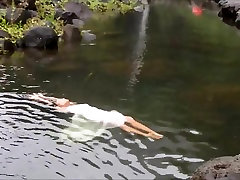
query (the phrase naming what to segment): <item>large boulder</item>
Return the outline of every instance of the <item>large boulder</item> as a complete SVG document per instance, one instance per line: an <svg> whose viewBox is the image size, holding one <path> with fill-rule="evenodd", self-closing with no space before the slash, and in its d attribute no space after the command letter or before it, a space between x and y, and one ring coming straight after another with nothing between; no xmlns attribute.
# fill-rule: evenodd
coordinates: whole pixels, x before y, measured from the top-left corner
<svg viewBox="0 0 240 180"><path fill-rule="evenodd" d="M240 28L240 1L236 0L215 0L221 8L218 14L218 16L222 18L223 22L224 22L229 25L234 26L236 26L239 30Z"/></svg>
<svg viewBox="0 0 240 180"><path fill-rule="evenodd" d="M83 3L71 2L69 2L64 5L65 11L66 12L68 12L75 13L75 15L79 18L77 19L86 20L91 17L92 13L89 9L89 7Z"/></svg>
<svg viewBox="0 0 240 180"><path fill-rule="evenodd" d="M78 19L78 16L73 12L63 12L60 17L61 20L63 20L65 25L68 24L73 24L73 20L76 19Z"/></svg>
<svg viewBox="0 0 240 180"><path fill-rule="evenodd" d="M198 168L194 173L191 179L194 180L240 180L240 155L239 155L232 157L233 156L228 156L216 158L205 163Z"/></svg>
<svg viewBox="0 0 240 180"><path fill-rule="evenodd" d="M33 28L26 32L22 40L17 44L21 47L27 47L43 49L56 49L58 46L58 37L56 33L52 28L43 26L36 26L38 27L33 27Z"/></svg>
<svg viewBox="0 0 240 180"><path fill-rule="evenodd" d="M74 20L76 23L76 20L81 20L82 22L87 20L87 19L91 17L92 13L87 6L83 3L71 2L65 3L64 10L61 8L57 8L56 11L55 16L56 20L58 18L64 21L64 25L69 24L74 24Z"/></svg>

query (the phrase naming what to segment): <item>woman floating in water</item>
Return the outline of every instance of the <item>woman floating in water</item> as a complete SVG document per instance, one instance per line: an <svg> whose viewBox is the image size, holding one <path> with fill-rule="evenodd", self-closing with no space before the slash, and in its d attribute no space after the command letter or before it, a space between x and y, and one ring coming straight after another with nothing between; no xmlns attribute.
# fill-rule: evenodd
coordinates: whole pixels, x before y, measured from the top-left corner
<svg viewBox="0 0 240 180"><path fill-rule="evenodd" d="M125 116L122 114L114 110L112 111L107 111L99 109L95 107L90 106L87 104L76 104L72 102L71 102L67 99L63 98L47 97L40 93L36 94L30 95L30 99L46 103L50 105L54 105L60 111L73 113L75 116L79 116L79 118L83 118L89 121L98 122L103 124L107 126L108 127L119 127L123 130L128 132L137 134L141 135L155 139L159 139L163 137L162 135L154 131L142 124L138 122L131 117L129 116Z"/></svg>

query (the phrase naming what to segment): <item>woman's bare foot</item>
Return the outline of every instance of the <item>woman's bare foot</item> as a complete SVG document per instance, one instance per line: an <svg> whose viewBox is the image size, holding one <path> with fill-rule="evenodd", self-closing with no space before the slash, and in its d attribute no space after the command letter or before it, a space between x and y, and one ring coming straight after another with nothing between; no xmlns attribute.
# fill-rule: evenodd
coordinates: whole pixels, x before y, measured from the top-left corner
<svg viewBox="0 0 240 180"><path fill-rule="evenodd" d="M163 138L163 135L160 134L155 132L149 132L147 135L147 137L149 137L153 139L159 139Z"/></svg>

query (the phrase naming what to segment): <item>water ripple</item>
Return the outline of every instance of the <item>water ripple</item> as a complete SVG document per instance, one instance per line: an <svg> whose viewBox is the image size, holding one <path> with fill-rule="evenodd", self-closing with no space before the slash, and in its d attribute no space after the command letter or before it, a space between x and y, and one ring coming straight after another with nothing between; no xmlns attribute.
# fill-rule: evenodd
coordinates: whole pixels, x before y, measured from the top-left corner
<svg viewBox="0 0 240 180"><path fill-rule="evenodd" d="M192 143L187 141L185 137L180 135L176 136L168 135L156 146L155 142L150 139L128 134L116 128L111 130L104 130L96 137L92 137L83 142L78 137L81 123L75 122L72 118L72 114L62 113L50 106L29 100L26 95L22 95L11 93L0 93L0 162L1 173L0 178L7 179L32 179L36 178L47 179L57 179L61 178L76 179L102 179L106 178L113 179L152 179L165 175L161 177L186 179L190 176L185 173L178 167L178 163L184 162L188 163L192 162L199 163L203 161L202 159L184 156L178 153L186 149L193 151L199 151ZM174 130L164 127L161 130L169 133ZM165 154L165 149L169 153ZM188 132L186 129L182 132ZM74 132L74 134L69 133Z"/></svg>

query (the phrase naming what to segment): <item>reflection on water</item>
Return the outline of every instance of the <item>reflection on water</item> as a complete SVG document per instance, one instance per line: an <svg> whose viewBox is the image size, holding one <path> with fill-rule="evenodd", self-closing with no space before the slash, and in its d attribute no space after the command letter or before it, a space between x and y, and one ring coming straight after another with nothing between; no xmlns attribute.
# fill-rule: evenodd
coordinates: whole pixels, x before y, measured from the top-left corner
<svg viewBox="0 0 240 180"><path fill-rule="evenodd" d="M138 39L133 51L133 58L131 74L129 82L129 85L131 88L129 88L132 92L132 87L138 82L136 81L138 81L136 76L140 74L143 64L144 52L146 48L146 30L149 13L150 7L149 9L149 5L145 5L144 8L142 15L141 21L140 22Z"/></svg>
<svg viewBox="0 0 240 180"><path fill-rule="evenodd" d="M90 121L90 123L87 119L81 118L78 117L80 116L74 115L71 119L71 126L66 129L63 130L63 139L70 138L76 141L85 142L91 140L96 137L100 136L105 133L107 128L101 123L93 122Z"/></svg>
<svg viewBox="0 0 240 180"><path fill-rule="evenodd" d="M133 52L139 41L139 25L143 20L143 13L130 13L126 15L99 20L92 20L87 26L97 35L96 46L76 46L61 47L58 55L51 52L46 53L33 50L22 52L17 52L10 58L1 58L0 75L0 92L17 92L18 94L0 93L0 178L4 179L35 178L48 179L52 178L85 179L125 179L186 179L204 161L217 156L239 154L239 146L236 142L240 141L239 130L239 102L240 94L239 67L240 48L238 32L220 22L215 11L204 11L202 16L195 17L187 3L176 1L161 1L162 4L150 7L147 25L144 36L145 47L140 52L141 56L141 73L136 76L138 80L134 85L134 91L129 94L129 80L132 76ZM115 109L127 115L131 115L154 130L161 132L164 136L163 140L156 141L143 137L126 133L117 128L106 130L99 136L85 142L78 141L74 134L63 132L72 128L75 124L71 114L60 113L45 105L27 100L22 94L34 92L44 92L50 95L66 97L79 103L86 103L107 110Z"/></svg>

